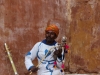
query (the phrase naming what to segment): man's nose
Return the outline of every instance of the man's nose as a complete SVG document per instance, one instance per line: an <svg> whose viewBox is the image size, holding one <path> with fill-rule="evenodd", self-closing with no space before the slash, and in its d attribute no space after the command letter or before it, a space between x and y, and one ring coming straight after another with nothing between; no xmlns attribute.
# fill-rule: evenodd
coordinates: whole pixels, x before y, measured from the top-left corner
<svg viewBox="0 0 100 75"><path fill-rule="evenodd" d="M51 33L49 31L48 36L51 36Z"/></svg>

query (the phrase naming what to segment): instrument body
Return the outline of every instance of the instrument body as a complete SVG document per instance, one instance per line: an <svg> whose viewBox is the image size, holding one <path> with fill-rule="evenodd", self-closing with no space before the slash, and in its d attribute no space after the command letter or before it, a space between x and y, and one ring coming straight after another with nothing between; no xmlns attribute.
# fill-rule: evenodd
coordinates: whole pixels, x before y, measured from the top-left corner
<svg viewBox="0 0 100 75"><path fill-rule="evenodd" d="M6 43L5 44L5 48L7 52L9 59L13 69L15 75L18 75L17 71L12 58L8 47Z"/></svg>

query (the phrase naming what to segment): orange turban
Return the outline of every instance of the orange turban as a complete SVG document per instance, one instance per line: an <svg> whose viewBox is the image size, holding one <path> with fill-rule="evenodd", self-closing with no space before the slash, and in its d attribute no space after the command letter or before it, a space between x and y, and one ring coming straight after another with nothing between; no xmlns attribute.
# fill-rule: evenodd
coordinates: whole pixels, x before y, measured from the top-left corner
<svg viewBox="0 0 100 75"><path fill-rule="evenodd" d="M50 25L48 25L45 30L46 31L50 31L50 30L55 32L58 37L59 31L59 29L56 25L52 24Z"/></svg>

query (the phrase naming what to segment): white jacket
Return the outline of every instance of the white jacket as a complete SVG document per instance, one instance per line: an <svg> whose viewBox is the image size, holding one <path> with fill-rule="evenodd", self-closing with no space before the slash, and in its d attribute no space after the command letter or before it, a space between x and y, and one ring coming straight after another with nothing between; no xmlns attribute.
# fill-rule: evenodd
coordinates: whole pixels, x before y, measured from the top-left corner
<svg viewBox="0 0 100 75"><path fill-rule="evenodd" d="M25 65L28 71L32 66L33 66L35 65L31 62L37 57L39 66L38 67L39 69L37 73L39 75L63 75L65 74L61 72L61 69L62 59L57 59L57 62L56 60L58 68L54 68L54 61L55 63L53 56L53 52L58 49L54 49L57 47L57 43L55 42L54 44L50 45L45 44L45 40L44 40L41 42L36 43L32 49L26 54L25 59ZM46 57L44 60L43 58L46 56ZM47 52L50 51L49 53Z"/></svg>

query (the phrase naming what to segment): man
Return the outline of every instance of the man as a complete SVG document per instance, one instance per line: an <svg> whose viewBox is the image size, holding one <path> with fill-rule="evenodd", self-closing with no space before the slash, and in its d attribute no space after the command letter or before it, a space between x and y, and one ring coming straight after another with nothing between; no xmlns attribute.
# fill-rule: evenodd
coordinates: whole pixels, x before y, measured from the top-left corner
<svg viewBox="0 0 100 75"><path fill-rule="evenodd" d="M55 40L57 37L59 33L59 30L57 26L52 24L52 25L47 26L45 30L45 39L43 41L39 42L37 42L31 50L26 54L25 59L25 65L28 71L31 71L29 72L33 73L37 71L37 75L62 75L61 67L62 63L63 58L62 60L63 55L61 54L61 50L59 50L56 48L58 45L58 44ZM37 66L35 66L32 62L37 56L38 62L39 65ZM56 67L56 68L54 67L55 65ZM56 64L55 62L56 60Z"/></svg>

